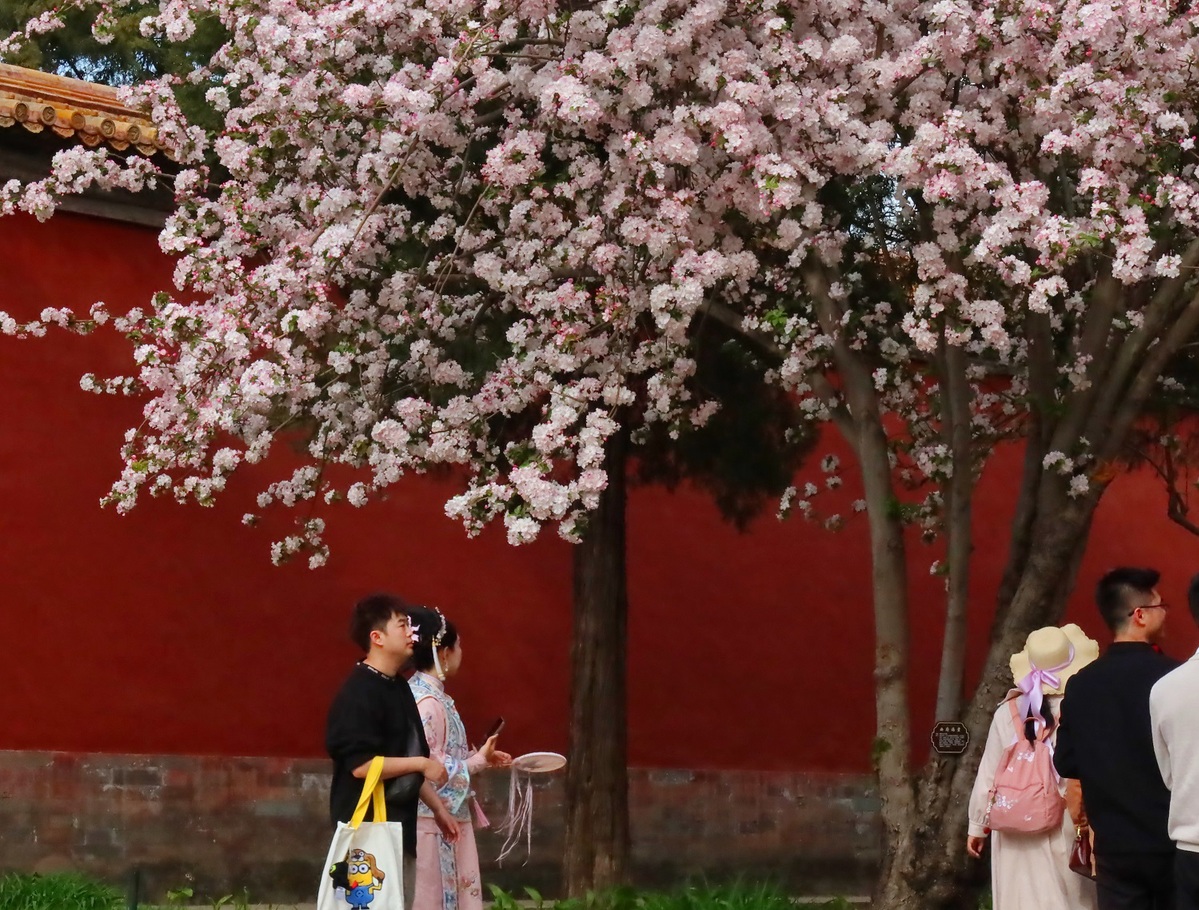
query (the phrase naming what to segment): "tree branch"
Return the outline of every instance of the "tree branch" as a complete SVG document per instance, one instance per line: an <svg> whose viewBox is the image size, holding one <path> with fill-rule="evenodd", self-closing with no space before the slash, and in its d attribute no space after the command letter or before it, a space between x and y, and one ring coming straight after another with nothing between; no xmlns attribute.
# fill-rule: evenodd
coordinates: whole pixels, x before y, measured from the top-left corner
<svg viewBox="0 0 1199 910"><path fill-rule="evenodd" d="M1065 451L1075 444L1094 406L1096 398L1104 384L1103 379L1108 374L1114 353L1113 347L1109 342L1112 324L1121 302L1123 286L1107 272L1097 282L1092 306L1088 310L1083 326L1071 355L1072 360L1087 358L1086 376L1088 381L1085 387L1071 394L1066 416L1058 426L1048 449Z"/></svg>
<svg viewBox="0 0 1199 910"><path fill-rule="evenodd" d="M956 719L960 713L964 676L972 537L972 497L974 482L971 443L971 397L964 350L960 346L949 344L944 328L941 334L938 362L945 391L942 436L950 455L953 470L946 488L945 520L947 539L948 582L946 616L935 715L938 720Z"/></svg>
<svg viewBox="0 0 1199 910"><path fill-rule="evenodd" d="M1160 341L1150 349L1131 383L1109 425L1097 427L1095 437L1104 440L1096 457L1101 464L1111 461L1117 456L1134 421L1142 414L1146 402L1171 357L1193 337L1199 327L1199 290L1191 298ZM1199 261L1199 241L1192 246Z"/></svg>
<svg viewBox="0 0 1199 910"><path fill-rule="evenodd" d="M908 703L909 634L907 564L903 527L892 505L896 502L886 431L870 371L846 341L840 306L829 294L830 282L824 265L810 255L801 270L805 288L812 299L822 330L833 339L833 361L843 384L863 488L870 531L872 583L875 633L875 701L876 723L875 757L880 788L884 796L882 815L885 827L892 836L900 836L916 798L910 766L911 731Z"/></svg>
<svg viewBox="0 0 1199 910"><path fill-rule="evenodd" d="M1106 372L1093 410L1085 426L1085 434L1088 439L1097 438L1117 410L1125 387L1145 352L1169 322L1179 298L1199 266L1199 240L1194 240L1189 246L1183 258L1179 276L1165 282L1146 306L1141 326L1126 338L1111 368Z"/></svg>
<svg viewBox="0 0 1199 910"><path fill-rule="evenodd" d="M1029 312L1026 316L1025 322L1029 352L1029 389L1032 399L1030 411L1037 416L1034 427L1041 435L1037 442L1042 445L1046 443L1053 424L1049 417L1055 397L1056 369L1053 354L1052 327L1049 315Z"/></svg>

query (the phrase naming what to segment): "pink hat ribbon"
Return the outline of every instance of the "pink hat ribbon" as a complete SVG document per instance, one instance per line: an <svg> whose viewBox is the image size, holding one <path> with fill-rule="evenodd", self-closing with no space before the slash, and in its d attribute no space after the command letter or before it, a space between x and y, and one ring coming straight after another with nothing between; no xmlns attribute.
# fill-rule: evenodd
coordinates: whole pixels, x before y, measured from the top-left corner
<svg viewBox="0 0 1199 910"><path fill-rule="evenodd" d="M1017 684L1017 688L1022 692L1018 704L1022 717L1027 718L1031 715L1040 717L1043 700L1042 685L1056 690L1062 685L1058 674L1073 662L1075 654L1074 647L1071 642L1067 660L1059 665L1051 668L1043 669L1036 667L1030 659L1030 671Z"/></svg>

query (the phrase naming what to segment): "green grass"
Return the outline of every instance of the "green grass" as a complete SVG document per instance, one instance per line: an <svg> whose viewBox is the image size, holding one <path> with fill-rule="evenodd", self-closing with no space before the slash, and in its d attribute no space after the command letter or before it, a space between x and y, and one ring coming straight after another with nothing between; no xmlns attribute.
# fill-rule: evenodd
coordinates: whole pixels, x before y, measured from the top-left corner
<svg viewBox="0 0 1199 910"><path fill-rule="evenodd" d="M0 910L123 910L125 903L123 895L116 889L74 874L65 873L48 875L26 874L11 874L0 877Z"/></svg>
<svg viewBox="0 0 1199 910"><path fill-rule="evenodd" d="M720 886L694 885L661 892L620 889L602 894L592 894L580 899L546 900L532 888L517 897L492 885L493 904L491 910L527 910L519 901L532 900L538 910L852 910L852 905L842 898L816 904L794 904L784 891L772 884L740 884ZM127 900L116 888L73 874L10 874L0 878L0 910L124 910ZM188 888L170 893L165 905L142 903L142 910L160 906L165 910L174 910L189 905L225 910L242 910L250 900L248 894L226 896L213 901L193 903L197 900Z"/></svg>
<svg viewBox="0 0 1199 910"><path fill-rule="evenodd" d="M243 889L238 895L230 894L207 900L196 898L193 888L184 887L167 892L165 905L156 904L152 905L143 902L139 906L139 910L180 910L180 908L211 908L211 910L247 910L252 902L248 889ZM263 904L269 910L285 910L293 905Z"/></svg>
<svg viewBox="0 0 1199 910"><path fill-rule="evenodd" d="M533 889L525 889L525 895L516 896L490 885L493 900L492 910L524 910L518 902L527 899L533 901L537 910L851 910L852 905L842 897L819 903L795 904L784 891L772 884L739 884L720 886L692 885L664 892L621 889L601 894L590 894L583 898L548 901Z"/></svg>

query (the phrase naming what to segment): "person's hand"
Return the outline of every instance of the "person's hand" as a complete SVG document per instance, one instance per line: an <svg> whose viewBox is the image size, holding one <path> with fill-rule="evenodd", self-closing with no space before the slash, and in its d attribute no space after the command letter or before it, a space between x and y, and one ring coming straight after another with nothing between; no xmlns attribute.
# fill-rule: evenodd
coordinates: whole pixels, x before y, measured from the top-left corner
<svg viewBox="0 0 1199 910"><path fill-rule="evenodd" d="M511 765L512 761L512 756L508 753L497 750L498 733L488 738L481 748L478 750L478 754L484 759L487 767L506 767Z"/></svg>
<svg viewBox="0 0 1199 910"><path fill-rule="evenodd" d="M440 762L432 758L425 758L426 765L424 773L424 777L437 787L444 785L448 780L448 772L445 766Z"/></svg>
<svg viewBox="0 0 1199 910"><path fill-rule="evenodd" d="M498 734L489 737L483 745L478 751L478 755L483 758L487 767L506 767L512 764L512 757L508 753L500 751L496 748L498 739Z"/></svg>
<svg viewBox="0 0 1199 910"><path fill-rule="evenodd" d="M974 858L981 858L982 853L987 841L987 837L968 836L967 841L967 851L970 856Z"/></svg>
<svg viewBox="0 0 1199 910"><path fill-rule="evenodd" d="M453 844L457 842L460 832L459 824L443 803L439 802L438 807L433 810L435 820L439 828L442 839L449 844Z"/></svg>

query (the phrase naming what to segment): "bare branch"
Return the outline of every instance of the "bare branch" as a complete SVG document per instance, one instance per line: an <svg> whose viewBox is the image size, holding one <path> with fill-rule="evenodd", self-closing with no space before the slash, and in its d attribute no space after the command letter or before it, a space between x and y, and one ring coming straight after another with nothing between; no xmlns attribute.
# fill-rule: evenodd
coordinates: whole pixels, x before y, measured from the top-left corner
<svg viewBox="0 0 1199 910"><path fill-rule="evenodd" d="M1142 463L1149 466L1163 483L1167 494L1167 518L1194 535L1199 536L1199 525L1189 519L1190 508L1188 500L1180 488L1178 467L1169 445L1161 446L1163 453L1160 465L1148 450L1138 451L1137 463Z"/></svg>
<svg viewBox="0 0 1199 910"><path fill-rule="evenodd" d="M1175 487L1171 487L1168 492L1167 517L1172 521L1192 534L1199 537L1199 525L1188 519L1189 509L1184 499Z"/></svg>

